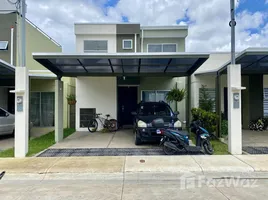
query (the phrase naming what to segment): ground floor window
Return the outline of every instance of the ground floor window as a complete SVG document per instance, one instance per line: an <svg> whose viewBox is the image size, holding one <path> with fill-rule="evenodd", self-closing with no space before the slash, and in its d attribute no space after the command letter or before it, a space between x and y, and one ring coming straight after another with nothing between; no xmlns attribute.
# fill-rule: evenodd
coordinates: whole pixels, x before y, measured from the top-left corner
<svg viewBox="0 0 268 200"><path fill-rule="evenodd" d="M30 119L34 126L41 127L50 127L54 126L54 108L55 96L54 92L31 92L30 101Z"/></svg>
<svg viewBox="0 0 268 200"><path fill-rule="evenodd" d="M142 91L142 101L147 102L151 102L166 101L166 96L168 92L168 91L155 90L152 90L148 91Z"/></svg>
<svg viewBox="0 0 268 200"><path fill-rule="evenodd" d="M207 95L209 99L213 100L214 103L212 111L215 112L216 112L216 89L214 88L199 88L199 106L201 101L202 101L202 98L201 93L203 89L206 94L206 97Z"/></svg>

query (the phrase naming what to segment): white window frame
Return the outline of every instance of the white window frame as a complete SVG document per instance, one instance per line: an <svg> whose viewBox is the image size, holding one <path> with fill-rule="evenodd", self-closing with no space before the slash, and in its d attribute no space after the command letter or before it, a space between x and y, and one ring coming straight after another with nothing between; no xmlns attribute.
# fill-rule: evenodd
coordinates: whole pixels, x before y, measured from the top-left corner
<svg viewBox="0 0 268 200"><path fill-rule="evenodd" d="M87 40L83 40L83 47L84 53L108 53L108 40L95 40L85 39ZM85 50L85 41L106 41L107 43L107 50Z"/></svg>
<svg viewBox="0 0 268 200"><path fill-rule="evenodd" d="M122 42L122 48L128 50L133 49L133 40L131 39L123 39ZM131 42L131 47L129 48L125 47L124 42Z"/></svg>
<svg viewBox="0 0 268 200"><path fill-rule="evenodd" d="M176 43L148 43L147 46L147 54L149 51L148 52L149 48L148 48L150 44L151 45L161 45L161 52L163 52L163 46L166 45L175 45L176 47L176 51L175 52L179 51L178 50L178 44ZM151 53L158 53L156 52L149 52Z"/></svg>

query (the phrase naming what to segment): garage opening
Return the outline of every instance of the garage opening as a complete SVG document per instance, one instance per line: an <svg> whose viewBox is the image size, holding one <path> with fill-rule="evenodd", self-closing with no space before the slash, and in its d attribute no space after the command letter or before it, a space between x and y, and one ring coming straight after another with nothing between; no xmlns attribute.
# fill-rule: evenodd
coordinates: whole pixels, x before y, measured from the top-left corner
<svg viewBox="0 0 268 200"><path fill-rule="evenodd" d="M177 79L181 78L182 82L188 91L186 99L182 107L186 110L180 113L186 113L184 119L189 118L191 93L190 91L191 75L209 58L209 54L183 53L115 53L111 54L107 53L77 54L39 53L33 53L34 59L52 72L57 75L55 95L55 116L57 116L55 127L55 135L60 135L62 131L62 111L56 108L64 99L60 91L62 77L76 77L76 133L51 147L56 152L62 152L57 149L66 149L69 155L74 155L79 151L86 152L99 151L95 154L100 155L99 152L104 152L104 149L109 148L108 152L113 149L120 149L126 154L141 148L154 149L159 145L147 143L137 146L135 144L135 134L133 134L133 129L126 129L126 127L133 127L134 116L130 113L137 110L137 104L141 101L162 101L168 91L179 85ZM113 118L117 119L122 128L118 131L113 133L107 132L101 132L89 133L86 126L86 122L91 116L82 114L82 109L93 109L104 116L108 114ZM76 153L72 151L68 149L77 149ZM84 124L78 123L83 119ZM153 150L153 154L158 150ZM170 105L172 108L177 106Z"/></svg>

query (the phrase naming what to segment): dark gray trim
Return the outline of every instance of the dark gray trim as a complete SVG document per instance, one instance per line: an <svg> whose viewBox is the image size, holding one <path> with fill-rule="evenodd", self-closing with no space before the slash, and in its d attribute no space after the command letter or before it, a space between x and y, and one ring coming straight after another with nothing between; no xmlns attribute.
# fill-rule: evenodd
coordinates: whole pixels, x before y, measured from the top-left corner
<svg viewBox="0 0 268 200"><path fill-rule="evenodd" d="M139 34L140 32L140 24L116 24L116 34Z"/></svg>

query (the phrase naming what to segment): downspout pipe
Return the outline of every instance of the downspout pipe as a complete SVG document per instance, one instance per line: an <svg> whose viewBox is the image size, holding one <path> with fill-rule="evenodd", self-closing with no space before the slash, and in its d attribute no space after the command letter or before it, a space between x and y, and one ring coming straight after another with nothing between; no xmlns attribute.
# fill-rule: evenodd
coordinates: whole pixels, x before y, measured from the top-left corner
<svg viewBox="0 0 268 200"><path fill-rule="evenodd" d="M10 64L13 65L14 65L14 27L11 27L11 38L10 42L11 40L10 45Z"/></svg>

